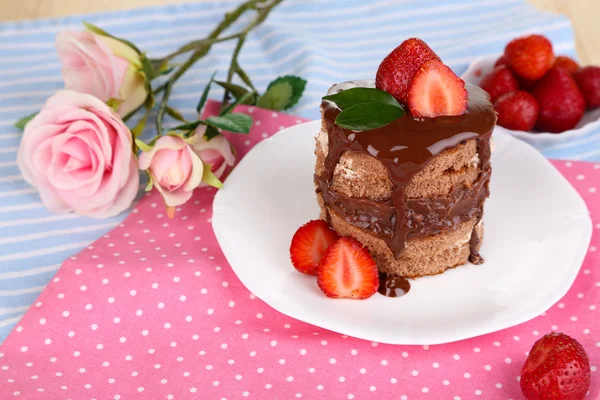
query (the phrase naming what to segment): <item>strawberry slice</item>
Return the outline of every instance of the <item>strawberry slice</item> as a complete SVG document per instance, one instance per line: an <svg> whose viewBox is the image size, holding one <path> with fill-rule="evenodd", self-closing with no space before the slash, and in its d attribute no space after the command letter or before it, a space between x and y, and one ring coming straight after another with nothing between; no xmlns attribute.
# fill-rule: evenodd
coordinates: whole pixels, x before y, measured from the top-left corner
<svg viewBox="0 0 600 400"><path fill-rule="evenodd" d="M412 115L416 117L431 117L463 115L467 108L468 96L464 81L457 76L452 70L441 62L437 61L427 61L421 66L420 70L416 73L412 82L409 88L408 103Z"/></svg>
<svg viewBox="0 0 600 400"><path fill-rule="evenodd" d="M319 286L326 296L333 298L365 299L370 297L377 292L379 284L379 280L377 267L369 252L357 240L347 237L342 237L330 246L320 263L318 271L318 277L317 281Z"/></svg>
<svg viewBox="0 0 600 400"><path fill-rule="evenodd" d="M300 272L311 275L317 275L318 267L322 257L330 245L338 239L337 233L331 229L325 221L321 220L313 220L300 227L293 236L290 248L290 255L293 266Z"/></svg>
<svg viewBox="0 0 600 400"><path fill-rule="evenodd" d="M376 76L376 87L389 93L397 99L401 103L406 103L408 95L408 88L415 74L426 61L432 60L441 61L435 52L423 41L417 38L409 38L403 42L397 47L387 56L383 60L378 68Z"/></svg>

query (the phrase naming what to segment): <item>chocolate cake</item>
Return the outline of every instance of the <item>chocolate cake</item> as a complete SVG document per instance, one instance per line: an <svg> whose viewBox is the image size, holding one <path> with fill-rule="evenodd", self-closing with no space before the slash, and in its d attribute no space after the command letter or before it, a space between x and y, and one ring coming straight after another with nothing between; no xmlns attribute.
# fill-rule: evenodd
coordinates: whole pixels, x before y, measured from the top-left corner
<svg viewBox="0 0 600 400"><path fill-rule="evenodd" d="M317 138L315 180L317 199L321 209L321 215L339 235L352 237L369 249L380 273L411 278L436 274L470 261L476 265L484 261L478 252L483 238L483 211L485 201L489 194L489 182L491 174L490 155L490 139L496 120L496 115L486 93L478 87L466 85L468 92L468 110L462 115L431 118L416 118L408 113L386 126L364 131L352 131L338 126L334 121L341 111L333 102L325 100L321 103L322 127ZM348 82L332 86L327 94L333 94L354 87L374 87L374 80ZM390 282L382 279L383 287Z"/></svg>

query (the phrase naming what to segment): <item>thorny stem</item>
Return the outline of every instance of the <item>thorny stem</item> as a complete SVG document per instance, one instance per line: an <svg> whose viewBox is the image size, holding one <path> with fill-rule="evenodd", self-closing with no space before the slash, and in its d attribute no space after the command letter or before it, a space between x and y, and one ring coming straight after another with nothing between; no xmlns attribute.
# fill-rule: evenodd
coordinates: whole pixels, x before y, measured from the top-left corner
<svg viewBox="0 0 600 400"><path fill-rule="evenodd" d="M238 41L228 76L228 83L233 78L232 67L234 71L237 64L237 57L247 34L254 28L262 23L274 7L284 0L248 0L229 13L226 13L224 18L205 39L192 42L182 47L173 53L165 57L166 60L189 51L194 50L190 57L174 72L164 84L155 89L154 94L164 92L157 115L157 134L160 135L162 131L162 122L172 87L177 80L197 61L206 55L210 50L213 44L227 40L237 38ZM257 16L251 23L238 33L220 38L219 35L233 24L246 10L257 10ZM225 94L228 96L228 90Z"/></svg>

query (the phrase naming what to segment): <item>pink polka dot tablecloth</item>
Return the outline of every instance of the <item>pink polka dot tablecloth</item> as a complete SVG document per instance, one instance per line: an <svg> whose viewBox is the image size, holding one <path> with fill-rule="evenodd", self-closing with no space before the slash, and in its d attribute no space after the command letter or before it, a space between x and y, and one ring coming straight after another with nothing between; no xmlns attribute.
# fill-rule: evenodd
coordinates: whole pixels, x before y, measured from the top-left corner
<svg viewBox="0 0 600 400"><path fill-rule="evenodd" d="M210 226L214 188L198 189L190 202L178 209L174 219L168 219L159 196L154 193L143 198L123 223L73 258L65 261L55 277L0 348L0 399L229 399L522 399L518 376L527 351L540 336L555 329L576 337L588 351L592 366L592 385L587 398L600 399L600 267L600 192L600 165L562 161L554 163L586 200L594 222L594 235L584 264L569 293L540 317L512 328L460 342L433 346L395 346L355 339L300 322L279 313L251 294L237 279L222 254ZM295 117L255 108L241 107L256 119L250 136L230 136L241 158L254 144L287 126L302 122ZM208 112L214 111L216 103L210 103Z"/></svg>

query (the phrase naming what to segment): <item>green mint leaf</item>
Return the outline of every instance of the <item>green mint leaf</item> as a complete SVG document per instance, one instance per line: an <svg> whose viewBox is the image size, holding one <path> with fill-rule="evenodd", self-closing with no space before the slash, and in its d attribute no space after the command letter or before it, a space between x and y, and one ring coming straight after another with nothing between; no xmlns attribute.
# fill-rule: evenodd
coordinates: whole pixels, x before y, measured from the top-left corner
<svg viewBox="0 0 600 400"><path fill-rule="evenodd" d="M212 126L208 125L204 135L204 138L208 141L214 138L215 137L220 135L220 133L218 129Z"/></svg>
<svg viewBox="0 0 600 400"><path fill-rule="evenodd" d="M205 122L199 120L197 121L196 121L180 125L173 128L171 129L174 131L180 130L183 131L194 130L201 124Z"/></svg>
<svg viewBox="0 0 600 400"><path fill-rule="evenodd" d="M294 91L292 85L284 80L273 85L270 85L265 94L258 99L257 106L271 110L280 111L285 109L291 101L294 95Z"/></svg>
<svg viewBox="0 0 600 400"><path fill-rule="evenodd" d="M216 70L212 75L205 88L197 105L196 109L198 113L201 113L201 111L205 104L208 97L208 94L210 90L210 88L216 74Z"/></svg>
<svg viewBox="0 0 600 400"><path fill-rule="evenodd" d="M292 107L297 104L303 93L306 85L307 81L299 77L291 75L287 75L285 76L279 77L270 83L267 88L267 93L272 87L285 83L291 85L293 94L286 105L281 109L283 110L288 109Z"/></svg>
<svg viewBox="0 0 600 400"><path fill-rule="evenodd" d="M109 37L119 41L127 45L135 50L138 54L142 54L142 52L131 42L127 40L119 38L98 27L97 26L85 21L83 23L88 30L98 35Z"/></svg>
<svg viewBox="0 0 600 400"><path fill-rule="evenodd" d="M394 105L375 102L369 102L352 105L342 111L336 118L335 123L340 127L356 131L361 131L375 129L387 125L405 114L404 110Z"/></svg>
<svg viewBox="0 0 600 400"><path fill-rule="evenodd" d="M222 116L232 111L237 105L242 104L246 104L248 100L254 97L255 96L255 92L248 92L241 96L241 97L237 98L235 102L229 105L224 109L221 111L220 115Z"/></svg>
<svg viewBox="0 0 600 400"><path fill-rule="evenodd" d="M189 122L183 116L180 112L173 108L169 106L167 106L165 110L168 115L177 120L183 122Z"/></svg>
<svg viewBox="0 0 600 400"><path fill-rule="evenodd" d="M339 108L343 110L351 106L362 103L379 103L392 105L397 107L401 107L398 101L388 93L379 89L373 88L369 88L355 87L332 95L324 96L323 100L333 101Z"/></svg>
<svg viewBox="0 0 600 400"><path fill-rule="evenodd" d="M214 175L211 169L211 165L208 164L203 162L203 175L201 181L202 182L219 189L223 187L223 185L221 181Z"/></svg>
<svg viewBox="0 0 600 400"><path fill-rule="evenodd" d="M252 124L252 118L248 115L240 113L233 113L229 114L226 114L222 116L212 116L206 119L206 123L216 128L222 129L227 131L239 133L243 133L248 134Z"/></svg>
<svg viewBox="0 0 600 400"><path fill-rule="evenodd" d="M24 130L27 123L33 119L37 114L38 113L35 113L28 115L19 119L15 124L14 126L19 129L22 130Z"/></svg>

